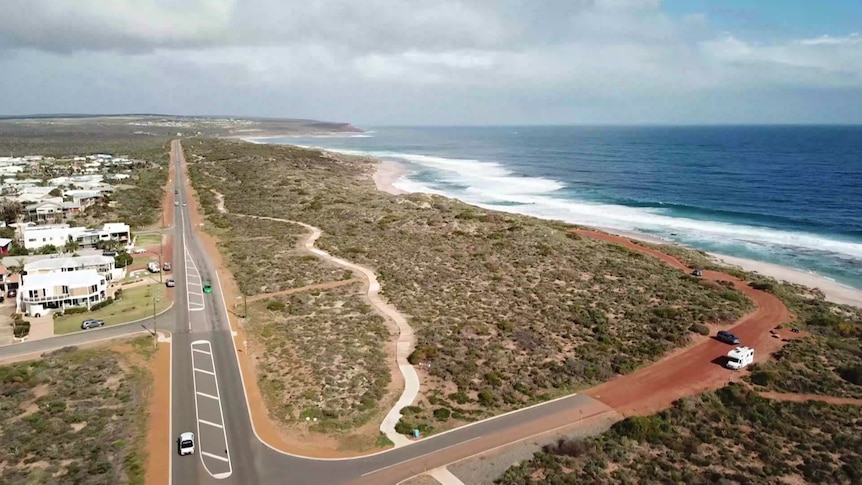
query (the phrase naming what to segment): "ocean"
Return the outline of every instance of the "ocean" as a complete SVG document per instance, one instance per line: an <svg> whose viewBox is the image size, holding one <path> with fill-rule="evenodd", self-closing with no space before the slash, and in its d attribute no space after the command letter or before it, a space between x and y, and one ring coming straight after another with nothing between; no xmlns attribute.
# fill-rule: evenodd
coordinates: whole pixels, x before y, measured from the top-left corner
<svg viewBox="0 0 862 485"><path fill-rule="evenodd" d="M394 185L403 190L441 194L483 207L622 231L636 231L693 248L805 270L855 288L862 288L862 126L714 126L692 127L608 127L557 126L551 127L371 127L367 133L328 137L270 139L265 141L316 147L399 162L410 172Z"/></svg>

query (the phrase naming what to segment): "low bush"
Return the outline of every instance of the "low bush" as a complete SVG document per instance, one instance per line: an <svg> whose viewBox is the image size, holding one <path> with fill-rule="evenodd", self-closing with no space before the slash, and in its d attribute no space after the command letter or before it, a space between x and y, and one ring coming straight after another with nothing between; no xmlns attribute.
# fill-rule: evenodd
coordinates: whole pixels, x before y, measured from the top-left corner
<svg viewBox="0 0 862 485"><path fill-rule="evenodd" d="M70 314L78 314L85 313L89 311L89 309L85 307L67 307L63 310L63 314L69 315Z"/></svg>
<svg viewBox="0 0 862 485"><path fill-rule="evenodd" d="M710 334L710 331L708 327L702 324L694 324L689 328L691 331L699 334L705 336Z"/></svg>
<svg viewBox="0 0 862 485"><path fill-rule="evenodd" d="M286 307L285 302L278 300L272 300L267 303L266 308L267 310L275 312L279 312L283 311Z"/></svg>
<svg viewBox="0 0 862 485"><path fill-rule="evenodd" d="M108 297L106 300L99 302L95 304L90 307L90 311L96 311L100 309L104 308L114 303L114 301L113 297Z"/></svg>

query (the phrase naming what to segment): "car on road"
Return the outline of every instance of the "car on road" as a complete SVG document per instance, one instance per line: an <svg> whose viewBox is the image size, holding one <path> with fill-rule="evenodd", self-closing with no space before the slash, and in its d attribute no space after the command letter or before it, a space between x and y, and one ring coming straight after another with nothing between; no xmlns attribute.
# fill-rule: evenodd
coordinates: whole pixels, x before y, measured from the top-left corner
<svg viewBox="0 0 862 485"><path fill-rule="evenodd" d="M176 188L174 191L175 196L177 193L178 195L178 191Z"/></svg>
<svg viewBox="0 0 862 485"><path fill-rule="evenodd" d="M194 454L195 444L194 442L195 438L193 432L184 432L179 435L177 440L178 452L180 456L190 455Z"/></svg>
<svg viewBox="0 0 862 485"><path fill-rule="evenodd" d="M87 329L96 328L104 326L105 322L100 319L87 319L82 322L81 328L85 330Z"/></svg>
<svg viewBox="0 0 862 485"><path fill-rule="evenodd" d="M724 330L719 330L716 335L716 339L717 339L728 344L735 345L740 343L740 339L731 333Z"/></svg>
<svg viewBox="0 0 862 485"><path fill-rule="evenodd" d="M175 287L176 283L174 279L167 279L166 283L166 287Z"/></svg>
<svg viewBox="0 0 862 485"><path fill-rule="evenodd" d="M175 201L174 205L177 206L179 206L179 202L177 201Z"/></svg>
<svg viewBox="0 0 862 485"><path fill-rule="evenodd" d="M183 202L182 205L184 207L188 206L187 205L186 202Z"/></svg>
<svg viewBox="0 0 862 485"><path fill-rule="evenodd" d="M694 269L691 274L696 277L701 277L702 275L702 270L700 269Z"/></svg>
<svg viewBox="0 0 862 485"><path fill-rule="evenodd" d="M146 252L146 249L144 248L135 248L133 251L134 254L142 254Z"/></svg>

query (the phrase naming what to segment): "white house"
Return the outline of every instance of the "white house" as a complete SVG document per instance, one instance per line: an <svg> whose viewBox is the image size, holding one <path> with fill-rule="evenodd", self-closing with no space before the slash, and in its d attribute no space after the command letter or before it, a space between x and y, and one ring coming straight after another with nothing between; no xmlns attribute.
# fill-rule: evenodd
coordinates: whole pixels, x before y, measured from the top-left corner
<svg viewBox="0 0 862 485"><path fill-rule="evenodd" d="M26 276L46 274L53 274L87 270L95 270L109 281L114 278L115 260L112 256L96 255L89 255L87 256L75 256L71 257L43 259L31 262L25 264L23 269Z"/></svg>
<svg viewBox="0 0 862 485"><path fill-rule="evenodd" d="M89 229L82 227L71 227L67 224L62 224L26 227L22 228L24 245L28 249L38 249L47 245L53 245L58 248L64 246L69 240L74 241L83 247L93 246L100 242L113 240L127 245L130 240L130 227L123 223L105 223L101 229Z"/></svg>
<svg viewBox="0 0 862 485"><path fill-rule="evenodd" d="M58 273L27 275L23 276L22 283L16 298L19 311L23 311L30 315L41 314L49 309L62 309L69 306L84 306L89 307L106 299L108 286L105 277L93 269Z"/></svg>

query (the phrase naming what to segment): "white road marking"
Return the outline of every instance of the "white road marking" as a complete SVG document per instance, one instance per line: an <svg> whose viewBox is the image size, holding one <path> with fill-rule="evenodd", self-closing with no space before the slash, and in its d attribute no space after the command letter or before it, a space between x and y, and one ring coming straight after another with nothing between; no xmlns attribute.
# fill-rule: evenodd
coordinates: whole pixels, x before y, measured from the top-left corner
<svg viewBox="0 0 862 485"><path fill-rule="evenodd" d="M209 355L211 355L211 353L207 351L195 348L192 348L192 351L202 353Z"/></svg>
<svg viewBox="0 0 862 485"><path fill-rule="evenodd" d="M363 477L380 472L381 471L409 462L421 459L421 458L438 453L451 448L462 445L481 438L483 436L478 436L443 448L441 448L409 459L384 467L366 473L361 475Z"/></svg>
<svg viewBox="0 0 862 485"><path fill-rule="evenodd" d="M200 419L198 419L199 422L210 426L215 427L222 429L223 429L223 426L219 424L211 422L206 420Z"/></svg>
<svg viewBox="0 0 862 485"><path fill-rule="evenodd" d="M229 459L218 455L212 454L204 451L200 451L201 455L211 458L223 461L229 463Z"/></svg>
<svg viewBox="0 0 862 485"><path fill-rule="evenodd" d="M232 466L230 461L230 457L228 440L224 426L221 427L224 440L226 457L224 457L206 452L201 449L200 453L201 462L205 470L215 479L223 479L229 477L232 473ZM197 396L204 396L216 400L218 404L220 422L225 423L222 405L219 397L220 395L218 384L218 380L215 374L215 364L212 352L211 342L207 340L196 340L190 343L191 350L198 346L206 346L210 355L210 359L213 370L212 374L215 385L215 396L197 391L197 373L193 371L193 383L195 394L195 407L198 436L201 436L200 426L203 421L200 416ZM208 468L204 457L207 457L226 462L228 467L228 471L214 474ZM195 368L193 362L193 368L195 371L208 372ZM203 443L200 443L201 448L203 448Z"/></svg>
<svg viewBox="0 0 862 485"><path fill-rule="evenodd" d="M215 373L210 371L204 370L205 369L194 368L194 371L203 373L215 376Z"/></svg>

